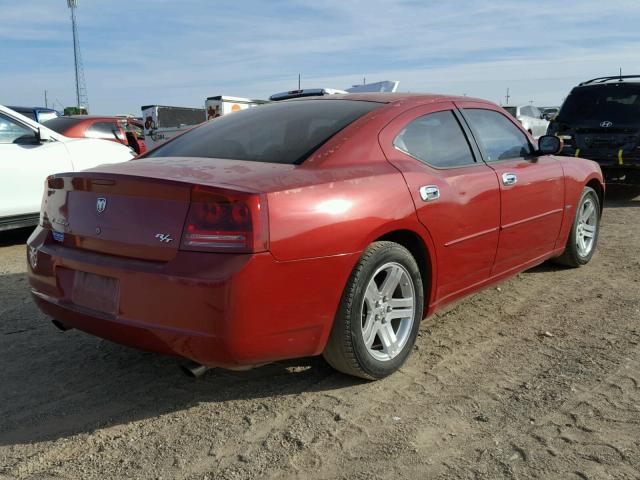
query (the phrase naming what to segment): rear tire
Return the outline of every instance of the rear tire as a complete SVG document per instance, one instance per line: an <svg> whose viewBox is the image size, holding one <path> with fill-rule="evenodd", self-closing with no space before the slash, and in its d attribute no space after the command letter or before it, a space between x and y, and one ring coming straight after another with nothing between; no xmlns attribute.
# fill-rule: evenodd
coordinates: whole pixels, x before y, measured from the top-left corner
<svg viewBox="0 0 640 480"><path fill-rule="evenodd" d="M371 380L383 378L398 370L404 363L412 351L422 318L424 301L424 294L421 275L415 259L407 249L393 242L382 241L371 244L363 254L354 268L345 288L323 356L332 367L343 373Z"/></svg>
<svg viewBox="0 0 640 480"><path fill-rule="evenodd" d="M601 207L599 198L594 189L590 187L585 187L580 198L565 250L561 256L555 259L556 263L566 266L576 268L587 264L591 259L595 251L599 234L600 226Z"/></svg>

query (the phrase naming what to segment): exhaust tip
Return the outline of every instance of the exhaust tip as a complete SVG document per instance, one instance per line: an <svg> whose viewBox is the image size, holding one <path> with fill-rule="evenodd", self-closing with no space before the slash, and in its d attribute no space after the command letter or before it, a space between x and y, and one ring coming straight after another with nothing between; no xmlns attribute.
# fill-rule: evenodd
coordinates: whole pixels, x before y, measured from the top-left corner
<svg viewBox="0 0 640 480"><path fill-rule="evenodd" d="M180 367L184 374L192 378L198 378L200 377L211 368L194 362L189 363L181 366Z"/></svg>
<svg viewBox="0 0 640 480"><path fill-rule="evenodd" d="M71 329L71 327L68 327L59 321L55 319L53 319L52 322L52 324L60 330L64 332L65 331L67 331Z"/></svg>

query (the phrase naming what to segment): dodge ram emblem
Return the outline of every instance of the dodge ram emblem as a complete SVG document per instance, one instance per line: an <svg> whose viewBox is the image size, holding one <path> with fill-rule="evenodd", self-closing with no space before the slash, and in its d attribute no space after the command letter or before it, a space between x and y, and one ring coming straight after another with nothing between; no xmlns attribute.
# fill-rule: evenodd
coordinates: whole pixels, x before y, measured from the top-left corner
<svg viewBox="0 0 640 480"><path fill-rule="evenodd" d="M610 121L604 121L600 123L600 126L603 128L609 128L613 126L613 123Z"/></svg>
<svg viewBox="0 0 640 480"><path fill-rule="evenodd" d="M100 197L98 199L97 197L96 208L96 209L98 213L102 213L106 208L107 202L106 198Z"/></svg>

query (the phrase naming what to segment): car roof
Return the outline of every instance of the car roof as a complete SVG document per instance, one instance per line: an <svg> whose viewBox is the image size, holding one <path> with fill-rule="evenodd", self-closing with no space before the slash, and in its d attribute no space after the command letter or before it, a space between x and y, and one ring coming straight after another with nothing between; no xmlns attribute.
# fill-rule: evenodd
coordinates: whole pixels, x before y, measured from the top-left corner
<svg viewBox="0 0 640 480"><path fill-rule="evenodd" d="M422 93L373 92L371 93L359 93L335 94L320 96L293 98L282 102L304 101L325 100L340 100L365 101L383 103L413 103L417 104L428 103L434 103L448 101L470 101L491 104L489 101L465 96L459 96L442 94Z"/></svg>
<svg viewBox="0 0 640 480"><path fill-rule="evenodd" d="M43 107L35 107L15 106L11 106L7 105L7 108L9 108L15 111L23 110L34 111L52 112L56 112L56 110L54 109Z"/></svg>
<svg viewBox="0 0 640 480"><path fill-rule="evenodd" d="M92 120L113 121L121 121L126 119L120 117L112 116L85 115L70 115L64 117L76 120Z"/></svg>
<svg viewBox="0 0 640 480"><path fill-rule="evenodd" d="M605 85L609 85L619 83L640 83L640 75L616 75L612 76L599 77L588 80L580 83L578 87L588 86Z"/></svg>

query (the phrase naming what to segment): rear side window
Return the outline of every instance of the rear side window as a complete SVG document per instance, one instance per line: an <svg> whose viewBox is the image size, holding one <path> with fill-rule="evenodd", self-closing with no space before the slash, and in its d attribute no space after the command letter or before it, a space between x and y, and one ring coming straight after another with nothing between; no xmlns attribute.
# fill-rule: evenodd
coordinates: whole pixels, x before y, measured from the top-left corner
<svg viewBox="0 0 640 480"><path fill-rule="evenodd" d="M38 120L41 124L42 123L49 120L54 119L58 117L58 114L55 112L44 111L40 111L38 114Z"/></svg>
<svg viewBox="0 0 640 480"><path fill-rule="evenodd" d="M102 139L113 140L117 138L120 139L121 135L120 134L119 128L115 123L107 122L96 122L87 129L85 133L85 137L92 138Z"/></svg>
<svg viewBox="0 0 640 480"><path fill-rule="evenodd" d="M509 120L503 115L493 110L477 109L464 109L465 116L468 120L476 138L480 144L484 152L487 161L494 161L522 157L526 157L532 154L532 148L525 134Z"/></svg>
<svg viewBox="0 0 640 480"><path fill-rule="evenodd" d="M403 152L431 166L438 168L446 168L466 166L475 163L472 153L465 135L452 111L442 111L419 117L408 124L397 136L394 141L394 146Z"/></svg>
<svg viewBox="0 0 640 480"><path fill-rule="evenodd" d="M304 100L300 101L288 101L260 106L236 112L217 118L178 137L157 148L148 157L170 157L174 156L220 158L275 163L294 164L301 163L326 141L342 129L360 117L384 104L374 102L339 100Z"/></svg>

